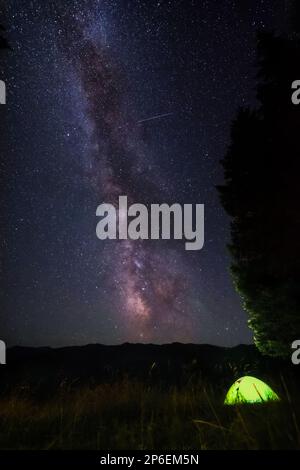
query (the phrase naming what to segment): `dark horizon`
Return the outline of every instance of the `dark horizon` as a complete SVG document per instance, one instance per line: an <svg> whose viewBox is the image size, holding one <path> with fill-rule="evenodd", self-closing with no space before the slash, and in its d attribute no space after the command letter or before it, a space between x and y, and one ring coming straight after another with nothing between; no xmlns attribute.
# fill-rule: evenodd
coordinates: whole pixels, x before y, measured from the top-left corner
<svg viewBox="0 0 300 470"><path fill-rule="evenodd" d="M183 347L186 346L205 347L209 347L223 349L233 349L241 347L255 347L253 343L241 343L231 346L225 346L209 343L188 343L178 342L174 341L169 343L157 343L127 342L111 344L99 343L74 344L70 344L63 346L54 346L48 345L40 346L16 344L11 346L7 346L7 351L11 350L15 348L26 349L51 349L56 350L60 349L81 348L98 346L101 347L110 347L133 346L167 346L176 346L178 345Z"/></svg>

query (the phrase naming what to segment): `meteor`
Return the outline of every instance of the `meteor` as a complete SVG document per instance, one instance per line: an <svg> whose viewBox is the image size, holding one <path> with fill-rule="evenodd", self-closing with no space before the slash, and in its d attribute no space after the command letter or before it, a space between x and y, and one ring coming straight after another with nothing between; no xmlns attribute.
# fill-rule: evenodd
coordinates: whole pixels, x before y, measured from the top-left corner
<svg viewBox="0 0 300 470"><path fill-rule="evenodd" d="M166 113L152 116L138 121L139 124L144 122L148 122L149 121L158 119L173 115L173 113L169 112L171 113Z"/></svg>

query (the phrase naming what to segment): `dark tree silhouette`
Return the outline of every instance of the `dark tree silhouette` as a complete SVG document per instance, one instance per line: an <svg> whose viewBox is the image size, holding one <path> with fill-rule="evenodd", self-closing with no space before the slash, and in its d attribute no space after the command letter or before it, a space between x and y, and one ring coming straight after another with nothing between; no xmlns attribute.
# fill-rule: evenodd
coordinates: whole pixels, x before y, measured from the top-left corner
<svg viewBox="0 0 300 470"><path fill-rule="evenodd" d="M241 110L232 126L231 143L223 162L225 177L225 184L218 188L223 206L232 219L230 249L233 260L231 269L235 285L243 300L244 306L249 315L249 324L253 331L255 343L262 352L271 355L290 355L292 341L300 338L300 143L299 135L300 125L300 106L293 105L291 99L292 92L291 85L294 80L300 79L300 43L296 36L277 37L271 34L259 34L258 39L258 50L259 66L257 94L259 104L256 110L245 109Z"/></svg>
<svg viewBox="0 0 300 470"><path fill-rule="evenodd" d="M298 36L300 32L300 4L299 0L285 0L285 6L288 32L290 36Z"/></svg>

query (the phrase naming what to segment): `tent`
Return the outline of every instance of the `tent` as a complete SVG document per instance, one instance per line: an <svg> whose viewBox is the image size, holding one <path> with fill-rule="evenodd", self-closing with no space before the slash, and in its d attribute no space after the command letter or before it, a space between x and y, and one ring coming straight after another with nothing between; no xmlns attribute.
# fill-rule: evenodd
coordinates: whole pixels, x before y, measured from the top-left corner
<svg viewBox="0 0 300 470"><path fill-rule="evenodd" d="M233 382L234 383L230 388L225 398L224 404L229 405L239 404L246 403L263 403L269 401L278 401L279 399L278 395L264 382L254 377L249 376L245 376Z"/></svg>

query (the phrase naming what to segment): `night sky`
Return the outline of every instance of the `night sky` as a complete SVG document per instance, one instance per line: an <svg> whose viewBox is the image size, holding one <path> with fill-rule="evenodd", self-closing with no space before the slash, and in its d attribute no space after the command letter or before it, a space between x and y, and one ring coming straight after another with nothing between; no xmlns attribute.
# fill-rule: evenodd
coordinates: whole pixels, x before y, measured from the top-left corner
<svg viewBox="0 0 300 470"><path fill-rule="evenodd" d="M234 290L229 272L230 258L226 246L229 240L229 221L219 202L215 185L223 181L220 163L228 145L231 122L240 106L255 105L255 40L257 30L279 30L283 21L283 1L278 0L160 0L90 0L65 2L45 0L8 0L3 20L12 50L1 53L1 78L7 82L7 106L1 106L1 151L5 157L5 181L1 216L3 221L1 312L0 337L9 344L62 346L70 344L140 342L166 343L175 341L209 343L228 346L251 342L251 335L239 296ZM99 241L96 236L96 207L103 202L115 202L119 194L127 195L130 201L148 205L156 202L205 204L205 244L201 251L185 251L183 241Z"/></svg>

